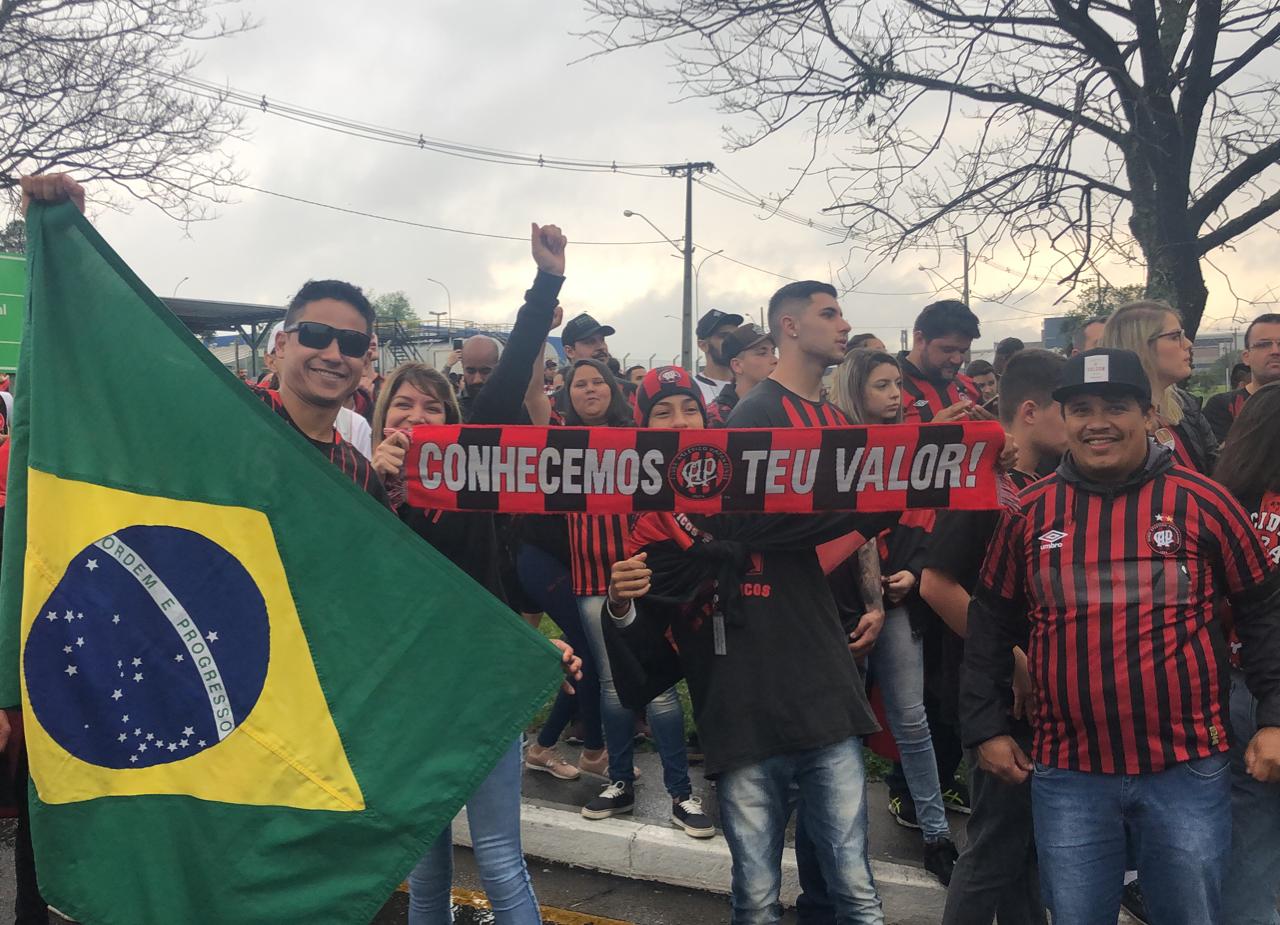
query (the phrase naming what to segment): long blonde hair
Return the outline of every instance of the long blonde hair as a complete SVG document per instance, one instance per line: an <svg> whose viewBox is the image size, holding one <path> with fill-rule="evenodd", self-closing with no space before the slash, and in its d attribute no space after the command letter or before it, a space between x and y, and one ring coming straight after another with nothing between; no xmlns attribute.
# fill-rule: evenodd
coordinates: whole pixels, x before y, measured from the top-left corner
<svg viewBox="0 0 1280 925"><path fill-rule="evenodd" d="M1153 400L1160 414L1169 425L1177 425L1182 419L1184 413L1175 393L1176 385L1162 389L1155 363L1155 345L1152 339L1160 334L1168 315L1172 315L1181 322L1181 316L1173 307L1163 301L1143 300L1122 305L1106 322L1100 342L1100 346L1129 350L1138 356L1150 382Z"/></svg>
<svg viewBox="0 0 1280 925"><path fill-rule="evenodd" d="M897 359L887 352L864 348L857 348L849 351L835 372L831 399L833 404L846 414L854 424L879 424L884 422L880 420L867 420L866 399L866 388L873 372L878 366L888 364L900 369ZM899 405L898 421L902 421L902 406Z"/></svg>
<svg viewBox="0 0 1280 925"><path fill-rule="evenodd" d="M382 439L389 405L395 395L406 382L425 394L438 398L445 407L445 424L460 424L461 416L453 386L442 373L420 362L410 362L398 366L387 375L380 391L372 417L372 433L375 447Z"/></svg>

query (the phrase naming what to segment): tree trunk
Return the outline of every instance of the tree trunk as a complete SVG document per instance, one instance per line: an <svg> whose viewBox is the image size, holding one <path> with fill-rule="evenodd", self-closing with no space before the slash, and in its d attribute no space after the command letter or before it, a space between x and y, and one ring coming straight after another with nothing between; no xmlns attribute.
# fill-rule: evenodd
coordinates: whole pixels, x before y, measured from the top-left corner
<svg viewBox="0 0 1280 925"><path fill-rule="evenodd" d="M1163 244L1142 242L1147 256L1147 298L1165 300L1180 312L1184 330L1189 338L1194 338L1202 318L1208 293L1201 267L1197 241L1192 238L1185 241Z"/></svg>

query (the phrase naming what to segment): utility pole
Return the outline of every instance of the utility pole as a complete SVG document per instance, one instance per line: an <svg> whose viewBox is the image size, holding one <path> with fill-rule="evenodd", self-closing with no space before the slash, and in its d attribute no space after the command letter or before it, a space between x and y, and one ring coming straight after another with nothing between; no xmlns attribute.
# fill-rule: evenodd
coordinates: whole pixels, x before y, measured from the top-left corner
<svg viewBox="0 0 1280 925"><path fill-rule="evenodd" d="M967 307L970 303L970 262L967 236L962 237L963 261L963 302Z"/></svg>
<svg viewBox="0 0 1280 925"><path fill-rule="evenodd" d="M693 251L692 210L692 187L694 174L714 170L716 166L710 162L689 162L684 164L664 166L664 169L673 177L683 174L686 181L685 229L683 247L684 269L681 352L683 369L693 371L693 292L694 272L692 259Z"/></svg>

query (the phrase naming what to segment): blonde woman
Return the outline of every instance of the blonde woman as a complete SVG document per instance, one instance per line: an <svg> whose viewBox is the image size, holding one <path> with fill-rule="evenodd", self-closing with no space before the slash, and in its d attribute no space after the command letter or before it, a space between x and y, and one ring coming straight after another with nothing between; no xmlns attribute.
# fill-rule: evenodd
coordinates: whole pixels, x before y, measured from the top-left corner
<svg viewBox="0 0 1280 925"><path fill-rule="evenodd" d="M1178 386L1192 373L1191 352L1194 343L1185 333L1180 315L1166 303L1157 301L1139 301L1124 305L1113 314L1105 325L1099 346L1129 350L1137 354L1149 379L1156 412L1152 435L1157 441L1171 450L1177 463L1205 474L1212 473L1218 454L1218 442L1194 398Z"/></svg>

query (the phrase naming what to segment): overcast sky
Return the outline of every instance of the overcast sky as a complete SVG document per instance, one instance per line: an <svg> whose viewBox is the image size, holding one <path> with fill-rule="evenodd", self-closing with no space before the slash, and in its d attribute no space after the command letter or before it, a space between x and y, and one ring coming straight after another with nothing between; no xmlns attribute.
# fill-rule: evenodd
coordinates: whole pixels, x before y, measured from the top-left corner
<svg viewBox="0 0 1280 925"><path fill-rule="evenodd" d="M199 77L298 105L441 138L515 151L632 162L712 161L736 181L762 195L787 189L810 143L802 126L743 153L725 151L725 116L708 100L682 101L667 54L658 49L613 54L576 64L593 46L576 35L590 26L576 0L531 4L522 0L390 0L356 5L325 0L245 0L261 27L251 33L201 47ZM571 241L563 299L568 315L585 310L618 329L611 352L638 362L669 362L678 352L682 265L667 245L580 246L573 241L653 241L657 235L638 218L623 218L624 208L643 212L672 239L683 235L683 185L678 180L562 172L488 164L352 138L253 112L245 123L251 137L227 144L251 186L390 217L489 233L527 235L529 221L560 223ZM158 294L190 297L281 304L309 277L343 277L377 292L404 290L420 315L446 308L444 291L427 280L436 277L451 291L454 317L491 321L510 319L533 272L527 244L417 229L237 190L215 219L184 229L144 204L125 214L101 212L94 219L109 241ZM694 240L699 245L784 276L828 279L849 251L829 237L695 188ZM941 276L918 269L938 258L916 252L880 268L841 301L855 330L873 330L891 345L945 278L960 275L960 253L942 254ZM1055 314L1056 288L983 303L1016 283L1007 273L979 264L971 281L986 344L1008 335L1038 340L1041 314ZM699 305L754 316L783 280L713 256L700 272ZM1243 299L1269 299L1280 251L1274 232L1251 235L1242 251L1214 257ZM1204 328L1229 327L1234 305L1221 274L1206 266L1211 303ZM804 184L789 209L815 215L829 200L820 180ZM1113 284L1140 281L1137 273L1119 268L1107 274ZM998 255L1007 266L1019 260L1011 253Z"/></svg>

